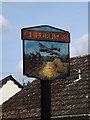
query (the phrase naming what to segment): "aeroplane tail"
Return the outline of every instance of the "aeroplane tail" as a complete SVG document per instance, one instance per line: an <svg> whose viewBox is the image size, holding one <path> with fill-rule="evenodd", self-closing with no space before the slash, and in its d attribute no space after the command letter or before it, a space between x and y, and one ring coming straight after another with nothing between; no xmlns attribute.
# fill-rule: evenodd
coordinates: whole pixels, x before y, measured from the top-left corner
<svg viewBox="0 0 90 120"><path fill-rule="evenodd" d="M60 48L58 50L60 53Z"/></svg>

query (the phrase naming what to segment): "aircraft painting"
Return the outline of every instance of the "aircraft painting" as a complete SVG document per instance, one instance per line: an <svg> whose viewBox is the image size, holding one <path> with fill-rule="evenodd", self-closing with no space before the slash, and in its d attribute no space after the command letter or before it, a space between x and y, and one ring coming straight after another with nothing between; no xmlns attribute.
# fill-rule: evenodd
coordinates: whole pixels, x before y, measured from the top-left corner
<svg viewBox="0 0 90 120"><path fill-rule="evenodd" d="M24 67L25 65L24 71L25 69L24 73L25 75L38 78L42 80L52 80L60 78L63 78L69 75L69 62L68 43L53 42L37 41L29 40L31 41L25 40L24 43Z"/></svg>
<svg viewBox="0 0 90 120"><path fill-rule="evenodd" d="M59 49L54 47L53 48L53 44L51 48L49 48L44 45L40 43L39 42L39 47L40 47L39 51L41 52L45 52L50 54L51 55L55 55L59 56L61 55L53 50L55 50L59 52L60 52L60 47Z"/></svg>

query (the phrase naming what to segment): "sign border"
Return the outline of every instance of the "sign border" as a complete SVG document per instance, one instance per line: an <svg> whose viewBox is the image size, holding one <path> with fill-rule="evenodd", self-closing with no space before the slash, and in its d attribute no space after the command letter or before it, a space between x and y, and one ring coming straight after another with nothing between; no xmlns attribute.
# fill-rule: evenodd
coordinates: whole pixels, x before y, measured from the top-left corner
<svg viewBox="0 0 90 120"><path fill-rule="evenodd" d="M34 76L30 76L26 74L25 73L25 63L24 50L25 52L24 43L25 41L23 39L23 75L27 76L28 77L32 77L38 79L42 81L46 81L46 80L43 80L39 78ZM69 51L70 47L69 43L65 42L62 43L67 43L68 45L68 54L69 52L68 56L69 60L68 58L69 62L68 61L69 64L69 73L67 77L69 77L70 75L70 49ZM65 79L66 77L62 77L64 78L55 78L58 79ZM47 81L51 81L56 80L54 79L52 80L47 80ZM34 39L33 41L35 41ZM54 42L53 40L52 42ZM48 40L48 42L49 42L49 41ZM50 40L50 42L51 42L51 41ZM58 41L57 40L57 42L58 42Z"/></svg>

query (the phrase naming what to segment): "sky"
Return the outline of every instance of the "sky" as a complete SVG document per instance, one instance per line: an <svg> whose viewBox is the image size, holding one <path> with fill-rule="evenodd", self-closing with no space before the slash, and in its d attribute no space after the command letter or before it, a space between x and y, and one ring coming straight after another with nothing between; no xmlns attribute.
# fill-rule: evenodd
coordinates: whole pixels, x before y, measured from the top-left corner
<svg viewBox="0 0 90 120"><path fill-rule="evenodd" d="M6 76L11 74L15 78L21 83L24 80L22 79L29 80L29 78L28 78L22 74L23 67L22 62L23 64L23 57L22 59L23 53L22 46L21 33L21 29L23 28L40 25L49 25L62 29L66 30L70 32L70 37L71 41L70 46L70 57L81 56L86 55L88 52L88 2L42 2L7 2L3 2L2 5L2 13L0 9L0 20L3 22L0 22L0 37L2 37L2 41L0 41L1 45L1 50L0 50L2 54L0 57L2 57L0 63L3 63L1 64L0 65L0 78L2 75L2 78L6 77ZM1 35L1 30L2 30L2 34ZM1 2L0 5L1 7Z"/></svg>

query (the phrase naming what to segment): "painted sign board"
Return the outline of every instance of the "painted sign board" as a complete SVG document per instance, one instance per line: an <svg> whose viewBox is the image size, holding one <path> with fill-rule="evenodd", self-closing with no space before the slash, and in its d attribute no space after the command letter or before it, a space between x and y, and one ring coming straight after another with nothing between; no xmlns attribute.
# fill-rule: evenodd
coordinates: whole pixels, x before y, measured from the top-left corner
<svg viewBox="0 0 90 120"><path fill-rule="evenodd" d="M33 77L37 78L41 80L52 80L62 78L66 78L70 73L69 49L70 37L70 33L67 31L62 30L51 26L45 25L41 26L38 26L34 27L24 28L21 30L21 34L23 42L23 74L29 77Z"/></svg>

